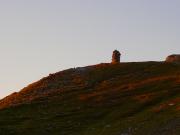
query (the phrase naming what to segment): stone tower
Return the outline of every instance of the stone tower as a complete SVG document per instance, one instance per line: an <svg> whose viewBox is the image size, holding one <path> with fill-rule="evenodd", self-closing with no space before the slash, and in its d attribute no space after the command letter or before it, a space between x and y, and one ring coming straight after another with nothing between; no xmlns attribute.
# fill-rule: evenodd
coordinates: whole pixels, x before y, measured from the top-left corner
<svg viewBox="0 0 180 135"><path fill-rule="evenodd" d="M118 50L114 50L113 52L112 59L112 64L115 64L120 63L120 58L121 54Z"/></svg>

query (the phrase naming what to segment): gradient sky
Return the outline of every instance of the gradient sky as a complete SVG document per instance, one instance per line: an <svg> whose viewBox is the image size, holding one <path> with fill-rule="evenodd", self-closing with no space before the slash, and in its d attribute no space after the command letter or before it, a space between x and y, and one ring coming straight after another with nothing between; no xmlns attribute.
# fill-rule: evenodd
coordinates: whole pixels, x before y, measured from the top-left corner
<svg viewBox="0 0 180 135"><path fill-rule="evenodd" d="M18 91L30 83L36 81L49 74L68 68L89 65L104 62L110 62L111 58L111 54L114 49L120 50L122 54L122 61L159 61L164 60L167 55L174 53L180 53L180 0L0 0L0 76L0 98L1 98L15 91Z"/></svg>

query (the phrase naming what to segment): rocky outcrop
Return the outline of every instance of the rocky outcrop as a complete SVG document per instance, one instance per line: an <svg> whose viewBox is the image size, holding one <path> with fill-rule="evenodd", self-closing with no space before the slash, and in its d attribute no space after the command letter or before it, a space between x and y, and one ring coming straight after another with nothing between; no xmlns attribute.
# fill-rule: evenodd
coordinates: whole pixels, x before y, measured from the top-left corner
<svg viewBox="0 0 180 135"><path fill-rule="evenodd" d="M113 52L112 59L112 64L115 64L120 63L120 57L121 55L119 51L118 50L114 50Z"/></svg>
<svg viewBox="0 0 180 135"><path fill-rule="evenodd" d="M180 63L180 54L174 54L172 55L171 55L166 58L166 62L169 62Z"/></svg>

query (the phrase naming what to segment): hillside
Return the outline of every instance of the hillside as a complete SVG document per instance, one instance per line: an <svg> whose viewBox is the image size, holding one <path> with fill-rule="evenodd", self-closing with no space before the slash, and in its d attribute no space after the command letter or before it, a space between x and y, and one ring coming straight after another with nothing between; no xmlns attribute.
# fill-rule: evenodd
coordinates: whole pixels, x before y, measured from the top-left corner
<svg viewBox="0 0 180 135"><path fill-rule="evenodd" d="M146 135L180 135L180 64L157 62L135 62L133 63L107 64L102 64L78 68L74 68L62 71L48 76L28 86L20 91L0 100L0 135Z"/></svg>

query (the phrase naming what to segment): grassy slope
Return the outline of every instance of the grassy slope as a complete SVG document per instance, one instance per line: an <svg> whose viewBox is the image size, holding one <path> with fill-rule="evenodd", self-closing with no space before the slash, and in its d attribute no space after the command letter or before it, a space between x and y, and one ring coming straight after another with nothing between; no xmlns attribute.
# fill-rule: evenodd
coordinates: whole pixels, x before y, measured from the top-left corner
<svg viewBox="0 0 180 135"><path fill-rule="evenodd" d="M75 69L71 69L54 74L24 88L20 93L15 93L0 101L0 134L3 135L55 135L145 135L180 135L180 79L180 65L157 62L143 62L141 63L124 63L116 65L104 64Z"/></svg>

